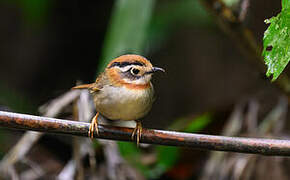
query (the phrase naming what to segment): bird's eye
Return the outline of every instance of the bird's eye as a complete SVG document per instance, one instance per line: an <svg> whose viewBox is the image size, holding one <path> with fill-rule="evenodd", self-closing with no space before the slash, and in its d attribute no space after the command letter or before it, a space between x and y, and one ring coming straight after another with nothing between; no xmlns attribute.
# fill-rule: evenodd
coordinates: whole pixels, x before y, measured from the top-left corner
<svg viewBox="0 0 290 180"><path fill-rule="evenodd" d="M132 68L131 70L131 74L136 75L140 72L140 70L135 68Z"/></svg>

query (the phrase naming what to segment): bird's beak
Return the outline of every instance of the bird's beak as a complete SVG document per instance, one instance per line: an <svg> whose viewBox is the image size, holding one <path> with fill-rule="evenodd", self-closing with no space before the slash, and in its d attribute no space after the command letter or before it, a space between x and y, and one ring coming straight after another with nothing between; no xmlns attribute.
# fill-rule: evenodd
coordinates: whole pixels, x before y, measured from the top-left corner
<svg viewBox="0 0 290 180"><path fill-rule="evenodd" d="M165 72L166 71L162 68L157 67L153 67L152 69L153 73L159 71Z"/></svg>
<svg viewBox="0 0 290 180"><path fill-rule="evenodd" d="M151 71L146 72L146 74L151 74L156 72L159 71L165 72L166 71L162 68L157 67L153 67Z"/></svg>

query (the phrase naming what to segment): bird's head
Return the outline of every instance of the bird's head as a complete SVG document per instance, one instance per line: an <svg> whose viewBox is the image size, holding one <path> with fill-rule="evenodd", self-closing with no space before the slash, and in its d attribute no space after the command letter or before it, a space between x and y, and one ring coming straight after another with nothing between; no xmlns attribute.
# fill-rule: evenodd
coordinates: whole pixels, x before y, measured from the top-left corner
<svg viewBox="0 0 290 180"><path fill-rule="evenodd" d="M108 76L111 81L117 85L121 85L120 86L124 85L130 87L145 87L150 86L150 81L153 73L159 71L165 72L164 69L157 67L153 67L150 61L146 59L146 58L139 55L129 54L131 55L123 55L114 59L107 65L106 70Z"/></svg>

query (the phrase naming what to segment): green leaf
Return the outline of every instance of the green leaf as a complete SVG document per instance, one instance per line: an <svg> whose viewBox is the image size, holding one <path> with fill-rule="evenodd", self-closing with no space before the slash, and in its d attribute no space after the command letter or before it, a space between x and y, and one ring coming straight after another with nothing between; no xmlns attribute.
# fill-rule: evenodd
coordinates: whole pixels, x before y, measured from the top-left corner
<svg viewBox="0 0 290 180"><path fill-rule="evenodd" d="M287 9L289 9L290 7L290 1L288 0L282 0L282 10Z"/></svg>
<svg viewBox="0 0 290 180"><path fill-rule="evenodd" d="M188 132L195 132L203 129L204 128L210 123L212 119L212 115L210 113L206 113L196 118L192 121L191 122L186 128L185 131Z"/></svg>
<svg viewBox="0 0 290 180"><path fill-rule="evenodd" d="M282 10L277 16L270 19L265 19L265 23L270 24L270 25L264 34L263 45L264 45L263 52L264 60L268 68L266 75L268 76L273 75L272 81L276 80L282 72L290 60L290 47L289 49L290 43L290 5L289 0L282 0Z"/></svg>
<svg viewBox="0 0 290 180"><path fill-rule="evenodd" d="M157 154L157 158L158 160L154 167L153 167L146 172L147 176L146 177L151 179L155 179L174 166L177 162L180 156L180 151L182 150L178 147L157 146L156 148ZM212 115L210 113L206 113L192 119L184 118L183 118L176 120L182 122L181 124L175 124L177 128L178 127L185 130L187 132L194 132L202 129L208 125L210 123L212 119Z"/></svg>
<svg viewBox="0 0 290 180"><path fill-rule="evenodd" d="M168 128L170 129L180 131L191 132L195 132L201 130L207 126L212 120L213 116L212 114L207 112L207 113L202 114L196 117L182 117L175 120L173 124Z"/></svg>
<svg viewBox="0 0 290 180"><path fill-rule="evenodd" d="M141 149L137 147L135 143L127 142L118 142L119 150L122 156L123 157L131 163L129 164L131 164L138 169L147 177L149 176L151 169L150 171L150 167L148 167L141 162L140 160L142 155L141 150Z"/></svg>
<svg viewBox="0 0 290 180"><path fill-rule="evenodd" d="M141 151L137 148L136 144L129 142L118 142L119 150L122 156L125 157L130 157L134 156L139 158L140 152Z"/></svg>
<svg viewBox="0 0 290 180"><path fill-rule="evenodd" d="M147 32L147 28L149 24L151 17L154 4L155 0L117 0L115 4L109 27L105 39L101 60L98 72L102 71L111 60L116 57L126 53L133 53L142 54L144 47Z"/></svg>
<svg viewBox="0 0 290 180"><path fill-rule="evenodd" d="M119 149L122 156L128 160L133 166L137 168L143 173L145 177L149 179L153 179L157 178L169 169L174 166L177 161L179 157L180 148L176 147L158 146L156 146L156 150L157 158L156 164L155 164L151 166L144 165L140 160L142 155L141 149L137 147L135 143L125 142L118 142Z"/></svg>
<svg viewBox="0 0 290 180"><path fill-rule="evenodd" d="M163 172L162 173L174 166L177 161L179 157L179 153L180 149L181 148L175 147L157 146L156 149L157 151L158 163L155 168L156 170L156 168L160 169L159 172ZM163 171L160 171L161 170Z"/></svg>

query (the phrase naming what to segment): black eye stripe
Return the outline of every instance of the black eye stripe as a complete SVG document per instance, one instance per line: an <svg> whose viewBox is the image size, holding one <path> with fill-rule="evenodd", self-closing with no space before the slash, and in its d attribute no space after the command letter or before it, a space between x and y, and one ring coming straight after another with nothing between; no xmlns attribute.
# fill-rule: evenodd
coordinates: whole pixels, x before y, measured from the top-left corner
<svg viewBox="0 0 290 180"><path fill-rule="evenodd" d="M111 68L116 66L120 67L124 67L132 65L143 66L144 66L144 64L140 62L116 62L112 63L108 68Z"/></svg>

